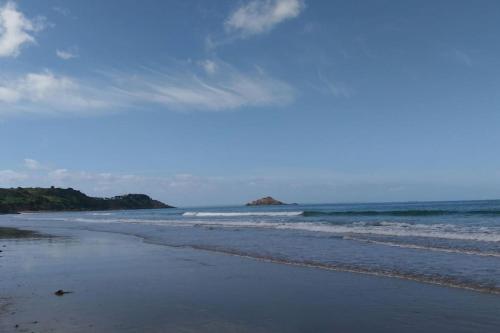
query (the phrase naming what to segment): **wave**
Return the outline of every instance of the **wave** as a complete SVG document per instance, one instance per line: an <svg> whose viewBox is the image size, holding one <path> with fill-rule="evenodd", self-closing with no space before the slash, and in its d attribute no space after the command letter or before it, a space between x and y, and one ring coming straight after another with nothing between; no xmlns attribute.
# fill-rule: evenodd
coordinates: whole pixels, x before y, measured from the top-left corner
<svg viewBox="0 0 500 333"><path fill-rule="evenodd" d="M255 216L290 216L316 217L327 216L394 216L407 217L456 215L487 215L496 216L500 215L500 210L434 210L415 209L411 210L369 210L335 211L317 211L313 210L299 211L289 211L261 212L257 211L253 212L186 212L182 214L183 216L198 217L232 217Z"/></svg>
<svg viewBox="0 0 500 333"><path fill-rule="evenodd" d="M454 215L489 215L496 216L500 215L500 210L470 210L466 211L462 210L392 210L384 211L370 210L365 211L304 211L302 215L307 217L324 216L431 216Z"/></svg>
<svg viewBox="0 0 500 333"><path fill-rule="evenodd" d="M278 229L289 229L302 230L340 234L367 234L402 237L420 237L437 238L455 240L464 240L494 242L500 242L500 230L493 228L487 228L463 227L447 224L434 224L430 225L424 224L415 224L392 222L382 222L376 224L358 223L350 225L334 225L323 223L287 223L277 226Z"/></svg>
<svg viewBox="0 0 500 333"><path fill-rule="evenodd" d="M170 221L169 224L172 225L219 227L224 228L259 228L283 230L294 230L345 235L376 235L402 237L417 237L436 238L454 240L482 241L487 242L500 242L500 229L494 227L490 228L484 227L464 227L448 224L414 224L394 222L362 223L363 222L346 225L338 225L327 223L301 222L285 222L281 223L261 221L257 222L241 221L222 221L199 220L195 221Z"/></svg>
<svg viewBox="0 0 500 333"><path fill-rule="evenodd" d="M253 216L301 216L305 212L299 211L289 211L267 212L261 212L255 211L257 212L186 212L181 215L191 217L232 217Z"/></svg>
<svg viewBox="0 0 500 333"><path fill-rule="evenodd" d="M232 228L253 228L283 230L294 230L311 232L326 233L341 235L375 235L401 237L416 237L435 238L453 240L482 241L485 242L500 242L500 228L496 227L467 227L448 224L415 224L395 222L380 222L374 223L366 222L359 222L351 224L343 225L315 222L292 222L248 221L198 220L148 220L130 219L128 220L120 220L120 222L139 223L146 223L167 226L178 226Z"/></svg>
<svg viewBox="0 0 500 333"><path fill-rule="evenodd" d="M171 220L151 219L101 218L97 219L81 218L50 218L50 220L83 222L88 223L126 223L158 225L176 227L202 227L235 228L254 228L284 230L291 230L342 235L375 235L399 237L413 237L436 238L452 240L480 241L485 242L500 242L500 227L463 226L450 224L416 224L397 222L359 222L348 224L335 224L323 222L284 222L262 221L238 221L210 219L179 219ZM267 214L299 214L302 212L261 212ZM229 214L227 213L219 213L197 212L197 214ZM201 217L214 215L187 215ZM38 217L30 218L24 217L29 220L42 218ZM226 217L235 215L222 215ZM185 212L191 214L196 212Z"/></svg>
<svg viewBox="0 0 500 333"><path fill-rule="evenodd" d="M450 248L437 246L430 246L420 245L408 243L404 243L388 241L384 241L361 238L349 236L344 236L343 239L356 241L373 244L382 245L393 247L413 249L441 252L462 254L473 255L488 257L500 257L500 252L489 252L471 249L454 248Z"/></svg>
<svg viewBox="0 0 500 333"><path fill-rule="evenodd" d="M443 275L431 275L408 272L392 269L387 269L371 267L366 267L354 264L340 263L325 263L312 260L297 260L252 252L248 252L232 248L222 248L218 246L196 245L179 245L167 244L160 242L150 241L151 243L164 245L174 247L186 247L206 251L221 253L229 255L272 263L320 269L353 273L376 276L395 278L425 283L475 291L480 292L494 294L500 294L500 287L489 283L474 282L465 280L455 277Z"/></svg>

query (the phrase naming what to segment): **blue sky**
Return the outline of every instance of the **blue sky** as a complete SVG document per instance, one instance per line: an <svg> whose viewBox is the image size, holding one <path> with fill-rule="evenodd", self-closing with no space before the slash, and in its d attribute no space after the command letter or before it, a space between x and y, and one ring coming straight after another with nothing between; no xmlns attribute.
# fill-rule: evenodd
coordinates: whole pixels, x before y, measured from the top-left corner
<svg viewBox="0 0 500 333"><path fill-rule="evenodd" d="M175 205L237 204L268 194L289 202L397 201L500 198L500 111L500 4L496 1L350 1L274 0L216 1L48 1L0 1L0 186L72 186L92 195L113 195L129 192L144 192Z"/></svg>

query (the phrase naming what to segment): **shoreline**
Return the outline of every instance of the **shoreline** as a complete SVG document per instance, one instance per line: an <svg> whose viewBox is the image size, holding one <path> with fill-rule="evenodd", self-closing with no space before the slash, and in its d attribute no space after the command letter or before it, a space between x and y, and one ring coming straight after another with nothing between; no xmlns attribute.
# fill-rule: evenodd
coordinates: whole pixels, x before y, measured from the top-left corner
<svg viewBox="0 0 500 333"><path fill-rule="evenodd" d="M204 246L188 245L178 245L170 244L160 241L153 240L145 236L131 233L123 232L99 230L87 230L89 231L100 232L135 237L146 243L161 246L173 248L183 248L206 252L215 254L232 256L262 262L290 266L308 268L320 270L349 273L378 277L402 280L443 287L494 295L500 295L500 288L483 286L479 285L475 286L468 285L451 279L444 279L421 276L411 275L399 272L383 271L378 271L340 265L333 265L310 261L302 262L263 256L256 254L242 253L242 252Z"/></svg>
<svg viewBox="0 0 500 333"><path fill-rule="evenodd" d="M190 331L203 332L300 332L308 331L327 332L333 330L359 332L368 331L394 331L420 332L426 330L438 330L442 332L472 332L477 331L494 332L500 323L497 315L500 308L499 296L399 279L320 269L315 267L286 265L189 248L179 248L152 244L140 237L109 232L54 228L51 234L57 237L50 239L0 240L0 244L7 246L0 261L0 270L5 279L0 285L1 296L9 298L8 310L0 314L0 329L4 332L16 332L16 325L29 331L80 332ZM75 292L59 297L52 294L59 289ZM386 316L392 316L386 323L379 319ZM42 227L39 232L48 233Z"/></svg>
<svg viewBox="0 0 500 333"><path fill-rule="evenodd" d="M83 212L112 212L127 211L150 210L174 209L177 209L177 207L170 206L172 207L160 208L126 208L113 209L115 208L107 209L79 209L57 210L42 210L26 211L26 210L11 212L0 212L0 215L9 215L32 214L55 213L67 213L76 212L74 213Z"/></svg>
<svg viewBox="0 0 500 333"><path fill-rule="evenodd" d="M467 284L451 278L445 278L420 275L414 275L402 272L382 270L365 269L342 264L334 265L311 261L296 261L250 253L241 252L236 250L195 245L176 245L152 239L144 235L122 231L110 230L81 229L89 232L106 233L119 235L137 238L143 242L149 244L171 248L191 249L197 251L202 251L217 255L224 255L242 258L259 262L290 266L345 273L359 274L369 276L393 279L416 282L422 284L475 292L494 295L500 295L500 288L481 285L475 285ZM41 233L35 230L34 231L35 238L52 237L46 233ZM32 231L28 228L27 231Z"/></svg>
<svg viewBox="0 0 500 333"><path fill-rule="evenodd" d="M490 287L492 288L477 286L479 287L474 287L456 282L447 282L429 278L409 275L405 274L388 272L381 272L370 270L365 270L357 268L351 268L331 265L315 262L297 262L277 259L269 257L261 257L253 255L247 255L234 252L219 250L213 250L206 248L194 246L189 247L193 249L205 251L259 261L276 264L316 269L329 271L351 273L379 277L410 281L425 284L463 290L495 295L500 295L500 288ZM168 247L172 245L164 245Z"/></svg>

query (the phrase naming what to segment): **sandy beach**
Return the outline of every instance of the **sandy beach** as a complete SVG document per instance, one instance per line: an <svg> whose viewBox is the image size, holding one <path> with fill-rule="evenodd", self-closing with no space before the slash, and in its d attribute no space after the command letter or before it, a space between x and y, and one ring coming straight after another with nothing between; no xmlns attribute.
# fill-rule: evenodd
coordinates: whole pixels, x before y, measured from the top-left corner
<svg viewBox="0 0 500 333"><path fill-rule="evenodd" d="M113 233L52 228L38 231L59 237L35 239L1 239L0 330L4 332L333 332L401 332L496 332L500 324L500 298L496 295L424 284L410 281L278 264L185 248L177 248L146 243L141 238ZM53 294L60 289L72 292L61 296Z"/></svg>

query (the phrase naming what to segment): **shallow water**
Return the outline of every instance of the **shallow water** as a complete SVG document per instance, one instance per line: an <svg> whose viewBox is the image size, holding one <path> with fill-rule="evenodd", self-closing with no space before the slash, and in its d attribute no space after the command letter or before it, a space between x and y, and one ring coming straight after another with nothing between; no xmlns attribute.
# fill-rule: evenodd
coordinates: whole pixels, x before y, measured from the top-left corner
<svg viewBox="0 0 500 333"><path fill-rule="evenodd" d="M185 248L175 248L144 243L140 238L105 232L91 232L74 229L39 226L40 231L49 231L60 237L31 240L0 240L4 255L0 260L0 332L58 332L71 333L104 332L261 332L301 332L443 332L447 333L498 332L500 304L499 297L495 295L423 284L411 281L281 265ZM53 294L59 289L73 292L60 297Z"/></svg>
<svg viewBox="0 0 500 333"><path fill-rule="evenodd" d="M189 247L250 257L277 262L378 275L390 276L487 292L500 293L500 201L463 201L457 202L405 203L313 205L298 205L263 207L219 207L128 211L26 214L0 217L0 225L50 227L63 227L114 232L141 236L150 242L174 246Z"/></svg>

